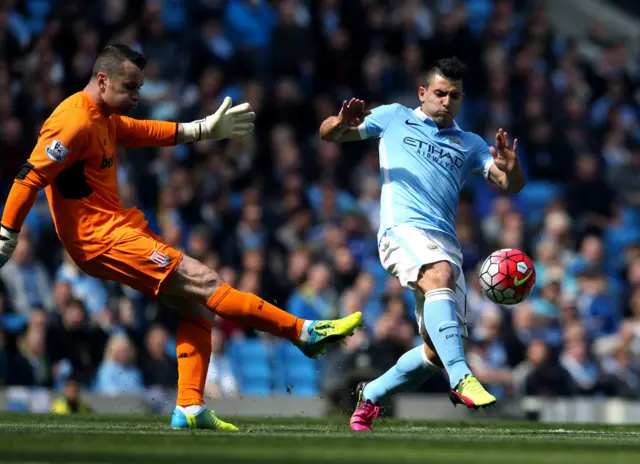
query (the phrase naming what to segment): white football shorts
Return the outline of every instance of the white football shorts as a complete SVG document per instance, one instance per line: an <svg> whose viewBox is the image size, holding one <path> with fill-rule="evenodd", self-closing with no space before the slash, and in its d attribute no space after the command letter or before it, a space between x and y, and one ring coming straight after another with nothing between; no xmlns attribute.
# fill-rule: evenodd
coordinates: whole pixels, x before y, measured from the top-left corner
<svg viewBox="0 0 640 464"><path fill-rule="evenodd" d="M441 261L447 261L451 263L456 281L455 298L456 313L462 336L467 338L468 334L466 323L466 287L462 265L463 259L461 251L457 243L446 234L435 231L423 230L407 224L402 224L386 231L380 242L379 249L380 260L385 270L400 280L402 286L413 290L416 303L416 318L419 328L424 328L423 319L424 293L416 285L421 267L425 265Z"/></svg>

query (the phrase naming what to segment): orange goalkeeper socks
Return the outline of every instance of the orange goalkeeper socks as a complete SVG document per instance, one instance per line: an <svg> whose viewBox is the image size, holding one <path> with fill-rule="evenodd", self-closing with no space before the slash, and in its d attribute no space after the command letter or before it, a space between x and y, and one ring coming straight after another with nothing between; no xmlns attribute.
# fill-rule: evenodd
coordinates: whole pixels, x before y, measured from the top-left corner
<svg viewBox="0 0 640 464"><path fill-rule="evenodd" d="M244 327L250 327L291 341L297 345L305 321L294 316L274 306L255 295L238 291L227 284L223 284L209 299L206 306L217 314Z"/></svg>
<svg viewBox="0 0 640 464"><path fill-rule="evenodd" d="M211 333L213 323L203 318L189 317L182 317L179 322L176 339L176 348L178 367L178 387L177 406L204 405L204 390L212 348Z"/></svg>
<svg viewBox="0 0 640 464"><path fill-rule="evenodd" d="M239 292L227 284L223 284L209 299L207 307L222 317L245 327L251 327L297 343L305 321L294 316L272 305L253 294ZM211 343L211 332L213 324L206 319L191 317L182 317L179 322L176 339L176 348L179 372L177 406L204 405L204 390L212 348Z"/></svg>

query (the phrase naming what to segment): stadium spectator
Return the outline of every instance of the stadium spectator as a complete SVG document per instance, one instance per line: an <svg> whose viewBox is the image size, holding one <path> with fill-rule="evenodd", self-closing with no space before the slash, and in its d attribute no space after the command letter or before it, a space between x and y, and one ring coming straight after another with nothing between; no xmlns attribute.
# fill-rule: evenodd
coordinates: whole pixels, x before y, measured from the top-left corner
<svg viewBox="0 0 640 464"><path fill-rule="evenodd" d="M93 382L97 367L102 359L107 336L102 330L94 326L88 321L85 310L81 302L73 299L69 305L63 308L58 320L50 327L47 336L47 352L53 365L53 374L57 381L65 380L72 372L85 387Z"/></svg>
<svg viewBox="0 0 640 464"><path fill-rule="evenodd" d="M631 350L628 345L620 343L616 349L614 356L604 360L603 365L603 372L604 376L603 383L608 390L608 395L631 399L636 399L640 397L640 373L637 365L633 365Z"/></svg>
<svg viewBox="0 0 640 464"><path fill-rule="evenodd" d="M62 395L53 401L51 407L51 413L56 414L65 415L79 413L87 413L91 412L91 408L82 400L81 393L81 384L73 375L65 381L62 391Z"/></svg>
<svg viewBox="0 0 640 464"><path fill-rule="evenodd" d="M10 366L11 376L10 383L16 385L37 387L35 386L48 387L52 387L52 376L51 367L46 350L45 331L38 327L31 325L18 340L18 350L11 361Z"/></svg>
<svg viewBox="0 0 640 464"><path fill-rule="evenodd" d="M95 388L96 392L112 396L121 395L130 395L141 394L144 390L144 382L142 373L135 363L135 349L133 345L125 335L115 334L110 337L105 347L104 358L98 369L97 374Z"/></svg>
<svg viewBox="0 0 640 464"><path fill-rule="evenodd" d="M43 307L50 311L53 306L51 278L44 267L35 257L32 242L25 236L14 253L14 259L0 270L0 276L7 290L13 310L24 315L28 315L32 307Z"/></svg>
<svg viewBox="0 0 640 464"><path fill-rule="evenodd" d="M177 381L177 362L167 354L168 334L166 330L161 326L157 325L151 327L146 334L145 350L142 352L140 364L143 375L144 383L148 387L159 387L163 389L174 389Z"/></svg>
<svg viewBox="0 0 640 464"><path fill-rule="evenodd" d="M566 343L565 347L560 359L562 367L566 369L576 386L578 394L583 395L592 395L602 393L601 384L600 369L594 360L590 357L587 344L585 340L572 340Z"/></svg>
<svg viewBox="0 0 640 464"><path fill-rule="evenodd" d="M212 350L206 382L205 389L205 395L210 398L233 397L239 395L239 384L234 374L231 362L225 352L225 341L224 334L215 327L211 332Z"/></svg>
<svg viewBox="0 0 640 464"><path fill-rule="evenodd" d="M508 359L506 347L500 333L502 325L502 315L498 310L484 312L470 342L469 355L469 366L477 377L496 398L503 398L513 390L514 379L508 364Z"/></svg>
<svg viewBox="0 0 640 464"><path fill-rule="evenodd" d="M102 282L83 273L73 261L65 250L62 264L56 273L56 285L60 282L65 282L70 285L71 293L74 298L80 300L88 312L89 317L92 318L101 312L106 310L107 302L107 295Z"/></svg>
<svg viewBox="0 0 640 464"><path fill-rule="evenodd" d="M526 360L515 367L513 374L516 393L521 396L562 397L571 396L576 390L573 382L567 371L554 358L548 347L542 339L536 339L531 342L527 348Z"/></svg>
<svg viewBox="0 0 640 464"><path fill-rule="evenodd" d="M124 329L133 342L137 352L140 353L138 365L142 373L146 394L147 403L155 413L168 413L167 409L175 399L175 388L178 378L178 368L175 356L169 356L170 345L168 331L161 324L153 324L146 333L128 328Z"/></svg>
<svg viewBox="0 0 640 464"><path fill-rule="evenodd" d="M324 319L328 317L332 317L336 312L335 304L336 294L335 290L331 286L331 273L328 267L323 264L316 264L309 269L309 276L306 282L301 285L292 295L286 306L287 311L300 318L307 319Z"/></svg>

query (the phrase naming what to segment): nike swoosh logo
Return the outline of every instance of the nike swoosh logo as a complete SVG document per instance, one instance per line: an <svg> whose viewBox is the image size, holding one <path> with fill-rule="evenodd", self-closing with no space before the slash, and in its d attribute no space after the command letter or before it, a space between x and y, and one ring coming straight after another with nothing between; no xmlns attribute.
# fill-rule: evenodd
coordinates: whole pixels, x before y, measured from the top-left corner
<svg viewBox="0 0 640 464"><path fill-rule="evenodd" d="M514 284L515 286L519 286L525 283L531 276L533 272L534 271L531 271L522 279L521 280L516 277L514 277Z"/></svg>
<svg viewBox="0 0 640 464"><path fill-rule="evenodd" d="M412 126L420 126L420 124L418 123L411 122L408 118L405 122L407 125Z"/></svg>

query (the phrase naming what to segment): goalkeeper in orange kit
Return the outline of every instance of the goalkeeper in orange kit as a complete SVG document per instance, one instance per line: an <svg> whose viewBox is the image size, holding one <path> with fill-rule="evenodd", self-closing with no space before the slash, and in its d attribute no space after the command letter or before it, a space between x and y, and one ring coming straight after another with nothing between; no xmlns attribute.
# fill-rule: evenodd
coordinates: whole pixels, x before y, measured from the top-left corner
<svg viewBox="0 0 640 464"><path fill-rule="evenodd" d="M0 227L0 267L7 262L17 245L20 230L39 190L45 188L58 236L71 257L82 270L92 276L125 284L176 309L181 314L176 339L179 376L177 404L172 417L172 428L201 428L237 430L235 426L221 421L204 404L203 393L211 351L210 335L214 313L246 327L251 327L290 340L307 356L315 358L323 352L327 344L341 340L352 334L361 321L361 312L336 321L318 321L302 320L274 306L255 295L240 292L223 282L214 270L175 249L149 230L144 215L137 208L122 208L117 190L115 145L132 147L165 146L211 139L243 138L253 130L255 114L248 102L234 107L228 96L215 113L201 120L185 123L130 119L124 115L136 107L144 77L145 57L125 45L115 44L106 47L95 62L91 80L84 89L63 101L44 123L32 154L17 175L6 204Z"/></svg>

